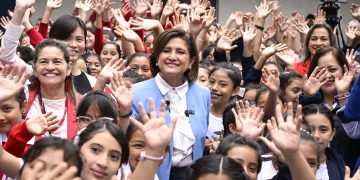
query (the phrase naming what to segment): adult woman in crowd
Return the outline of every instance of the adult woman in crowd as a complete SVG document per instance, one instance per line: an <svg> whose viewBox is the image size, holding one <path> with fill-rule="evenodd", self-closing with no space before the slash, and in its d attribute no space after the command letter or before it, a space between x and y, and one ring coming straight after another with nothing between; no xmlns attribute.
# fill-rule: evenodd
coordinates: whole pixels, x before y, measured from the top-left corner
<svg viewBox="0 0 360 180"><path fill-rule="evenodd" d="M332 30L328 25L324 24L316 24L311 27L311 28L307 34L306 38L305 39L305 43L303 49L303 58L302 62L299 62L295 63L295 65L294 70L303 76L308 72L310 64L316 52L321 48L332 46L330 47L336 47L336 42L333 32L332 34Z"/></svg>
<svg viewBox="0 0 360 180"><path fill-rule="evenodd" d="M158 107L162 99L166 99L166 120L168 124L171 118L177 117L178 121L175 128L173 140L170 145L169 155L164 160L158 171L159 179L180 179L185 177L185 168L201 157L203 152L208 124L208 120L210 108L210 95L209 90L204 87L194 83L198 73L198 64L199 58L195 43L194 38L183 30L176 29L172 29L161 34L154 46L153 53L150 58L151 60L151 70L156 77L134 85L133 115L137 115L145 112L139 112L137 105L139 103L145 104L149 97L154 99L155 103L155 107ZM149 107L145 106L146 111L149 111Z"/></svg>

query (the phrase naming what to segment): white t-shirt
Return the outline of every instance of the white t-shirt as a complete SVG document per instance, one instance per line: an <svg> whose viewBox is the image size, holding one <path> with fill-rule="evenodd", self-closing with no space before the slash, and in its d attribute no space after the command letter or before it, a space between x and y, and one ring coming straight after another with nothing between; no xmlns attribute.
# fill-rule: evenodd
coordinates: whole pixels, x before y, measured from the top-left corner
<svg viewBox="0 0 360 180"><path fill-rule="evenodd" d="M129 163L125 163L127 164L122 164L121 168L118 171L118 175L117 173L118 180L121 180L122 174L121 172L122 170L125 177L124 180L127 180L128 179L128 175L131 173L131 169ZM158 180L159 179L157 175L158 174L155 174L154 179L154 180Z"/></svg>
<svg viewBox="0 0 360 180"><path fill-rule="evenodd" d="M316 173L316 179L319 180L329 180L329 177L326 163L322 163L322 165L321 163Z"/></svg>
<svg viewBox="0 0 360 180"><path fill-rule="evenodd" d="M221 133L224 129L222 118L221 118L214 116L210 111L209 118L209 123L207 136L210 138L219 138Z"/></svg>

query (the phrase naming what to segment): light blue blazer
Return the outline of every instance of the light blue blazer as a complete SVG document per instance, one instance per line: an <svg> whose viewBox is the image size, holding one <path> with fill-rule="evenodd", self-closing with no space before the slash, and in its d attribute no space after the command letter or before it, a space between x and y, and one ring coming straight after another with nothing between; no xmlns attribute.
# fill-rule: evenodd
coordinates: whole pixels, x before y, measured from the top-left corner
<svg viewBox="0 0 360 180"><path fill-rule="evenodd" d="M205 87L198 85L194 83L189 83L189 88L186 94L187 102L187 109L195 111L194 114L189 116L191 126L196 140L193 146L193 160L195 161L202 157L205 144L205 139L208 127L208 123L210 108L210 91ZM162 94L156 83L154 77L152 79L135 84L133 88L134 96L134 100L132 106L133 112L133 116L138 117L139 111L137 106L139 102L142 102L145 108L146 112L149 112L149 107L147 101L150 97L154 100L157 113L159 113L159 109L161 100L166 98ZM157 172L160 180L168 180L169 178L171 166L173 150L173 141L171 141L169 154L163 161ZM171 118L169 113L167 110L166 115L166 122L168 126L170 124Z"/></svg>

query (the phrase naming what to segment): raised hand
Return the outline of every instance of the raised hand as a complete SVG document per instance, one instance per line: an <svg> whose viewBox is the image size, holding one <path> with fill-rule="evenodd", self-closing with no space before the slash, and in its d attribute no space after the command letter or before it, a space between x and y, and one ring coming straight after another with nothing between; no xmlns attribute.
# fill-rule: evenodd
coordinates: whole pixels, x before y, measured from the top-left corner
<svg viewBox="0 0 360 180"><path fill-rule="evenodd" d="M358 30L359 29L355 26L350 26L352 27L347 27L345 33L346 36L348 41L349 41L353 42L357 35L356 34Z"/></svg>
<svg viewBox="0 0 360 180"><path fill-rule="evenodd" d="M97 15L101 15L105 10L105 6L103 2L101 1L103 0L92 0L91 10L92 8L96 13Z"/></svg>
<svg viewBox="0 0 360 180"><path fill-rule="evenodd" d="M244 44L247 43L251 43L255 37L256 35L255 29L253 25L249 25L251 26L245 26L244 28L240 28L243 39Z"/></svg>
<svg viewBox="0 0 360 180"><path fill-rule="evenodd" d="M195 11L195 12L200 14L205 13L206 8L210 5L210 4L209 0L200 0L198 5L197 5L193 7Z"/></svg>
<svg viewBox="0 0 360 180"><path fill-rule="evenodd" d="M125 111L130 107L131 110L131 105L133 101L134 98L132 89L131 85L127 87L122 77L122 73L120 72L114 72L113 76L111 80L111 86L110 91L111 93L115 98L121 113Z"/></svg>
<svg viewBox="0 0 360 180"><path fill-rule="evenodd" d="M352 65L358 53L358 51L353 50L355 49L348 50L350 49L347 49L346 54L346 58L348 62L349 65Z"/></svg>
<svg viewBox="0 0 360 180"><path fill-rule="evenodd" d="M130 27L129 21L128 23L124 18L121 10L117 9L111 9L111 12L116 20L118 24L118 26L119 26L123 29L131 28Z"/></svg>
<svg viewBox="0 0 360 180"><path fill-rule="evenodd" d="M279 19L281 15L280 6L281 8L281 6L278 0L274 0L276 1L273 1L272 7L273 11L272 10L272 15L275 21L279 20Z"/></svg>
<svg viewBox="0 0 360 180"><path fill-rule="evenodd" d="M188 18L185 18L185 16L181 14L182 15L178 14L176 14L172 16L173 22L172 26L174 27L172 28L176 28L181 29L187 32L189 31L189 23Z"/></svg>
<svg viewBox="0 0 360 180"><path fill-rule="evenodd" d="M274 142L271 141L266 138L267 137L262 136L261 135L260 140L263 141L266 145L271 151L278 159L280 162L285 163L286 163L285 157L284 156L280 150L278 149L274 143Z"/></svg>
<svg viewBox="0 0 360 180"><path fill-rule="evenodd" d="M308 78L306 73L304 76L304 86L303 91L305 94L306 95L311 95L311 96L317 93L320 89L328 80L326 76L327 76L327 72L326 68L322 68L316 67L309 77Z"/></svg>
<svg viewBox="0 0 360 180"><path fill-rule="evenodd" d="M265 66L262 70L262 74L261 81L264 86L270 91L274 93L275 93L279 90L280 84L279 73L276 69L275 72L270 72Z"/></svg>
<svg viewBox="0 0 360 180"><path fill-rule="evenodd" d="M204 27L206 22L204 20L197 11L193 10L189 10L187 13L187 18L189 18L189 29L191 34L195 37L197 37L197 36Z"/></svg>
<svg viewBox="0 0 360 180"><path fill-rule="evenodd" d="M160 24L161 23L157 20L153 19L146 19L138 17L135 19L131 19L129 23L133 26L131 29L136 30L144 30L149 31L153 30L159 26Z"/></svg>
<svg viewBox="0 0 360 180"><path fill-rule="evenodd" d="M352 3L351 8L351 13L353 17L359 20L360 20L360 6L358 4Z"/></svg>
<svg viewBox="0 0 360 180"><path fill-rule="evenodd" d="M56 115L52 115L52 112L47 112L46 114L42 114L29 119L25 121L26 125L28 131L34 135L39 136L45 134L45 132L54 130L58 128L59 127L58 122L61 120L57 119L56 120L57 116Z"/></svg>
<svg viewBox="0 0 360 180"><path fill-rule="evenodd" d="M237 26L237 27L241 27L243 24L244 13L240 11L236 11L231 18L233 18Z"/></svg>
<svg viewBox="0 0 360 180"><path fill-rule="evenodd" d="M273 116L267 123L267 127L269 131L271 137L274 143L279 150L284 154L290 154L298 151L300 147L300 132L302 117L302 109L301 104L297 106L295 117L293 111L293 104L291 101L288 106L286 121L284 120L281 109L281 105L276 105L276 121Z"/></svg>
<svg viewBox="0 0 360 180"><path fill-rule="evenodd" d="M62 0L47 0L46 8L47 6L47 8L56 9L61 7L62 5Z"/></svg>
<svg viewBox="0 0 360 180"><path fill-rule="evenodd" d="M280 32L285 32L288 28L290 23L289 22L288 18L287 18L283 16L281 16L278 21L279 26L280 28Z"/></svg>
<svg viewBox="0 0 360 180"><path fill-rule="evenodd" d="M50 179L65 180L81 180L81 178L76 176L78 170L77 169L75 166L69 166L67 163L63 162L59 164L52 168L52 170L48 173L44 174L40 172L44 171L44 168L46 168L44 163L40 161L36 161L38 162L34 163L34 166L30 166L31 170L29 176L25 178L27 179L25 180L46 180Z"/></svg>
<svg viewBox="0 0 360 180"><path fill-rule="evenodd" d="M179 2L176 0L168 0L163 10L162 15L162 16L167 17L172 16L170 15L174 14L175 10L175 5Z"/></svg>
<svg viewBox="0 0 360 180"><path fill-rule="evenodd" d="M256 17L261 19L265 19L272 11L271 3L268 1L265 1L261 2L259 6L255 6L257 12L256 13Z"/></svg>
<svg viewBox="0 0 360 180"><path fill-rule="evenodd" d="M6 30L8 24L10 23L11 19L7 16L2 16L0 19L0 24L2 28Z"/></svg>
<svg viewBox="0 0 360 180"><path fill-rule="evenodd" d="M318 11L318 12L314 22L314 24L325 24L326 22L326 12L321 9Z"/></svg>
<svg viewBox="0 0 360 180"><path fill-rule="evenodd" d="M130 42L134 42L139 40L140 38L137 33L135 33L132 29L128 28L122 28L121 26L117 25L116 27L115 25L114 32L117 36L121 37Z"/></svg>
<svg viewBox="0 0 360 180"><path fill-rule="evenodd" d="M205 24L204 28L209 29L212 24L213 24L216 19L215 14L216 16L216 12L214 7L210 7L210 9L206 12L204 18L203 16L203 21L205 21Z"/></svg>
<svg viewBox="0 0 360 180"><path fill-rule="evenodd" d="M352 81L354 77L354 73L353 71L349 71L347 66L345 64L344 67L344 74L341 80L339 76L335 78L335 86L338 94L341 95L348 93L350 89Z"/></svg>
<svg viewBox="0 0 360 180"><path fill-rule="evenodd" d="M264 113L261 109L257 107L255 108L251 108L248 103L244 103L241 100L236 102L236 111L233 107L232 111L235 117L236 121L236 126L238 133L242 136L257 139L260 137L263 131L266 124L261 122L263 121L262 120Z"/></svg>
<svg viewBox="0 0 360 180"><path fill-rule="evenodd" d="M8 99L16 95L22 90L23 90L25 82L30 77L30 73L26 72L26 68L25 66L21 67L15 65L9 73L9 69L10 69L8 65L5 65L3 69L1 67L0 70L0 88L1 86L0 93L0 102ZM1 62L0 61L0 66L2 66Z"/></svg>
<svg viewBox="0 0 360 180"><path fill-rule="evenodd" d="M232 45L233 41L234 41L241 37L242 36L237 34L237 30L233 29L230 29L232 30L228 30L223 36L221 36L216 46L217 50L222 51L229 51L234 49L238 46L236 45Z"/></svg>
<svg viewBox="0 0 360 180"><path fill-rule="evenodd" d="M294 51L289 48L286 49L282 51L277 52L275 55L283 61L287 65L291 68L295 65L296 57L295 51Z"/></svg>
<svg viewBox="0 0 360 180"><path fill-rule="evenodd" d="M119 72L124 69L126 63L127 62L122 59L118 60L116 59L112 59L104 66L99 74L98 78L102 79L103 80L107 83L113 78L113 74Z"/></svg>
<svg viewBox="0 0 360 180"><path fill-rule="evenodd" d="M281 44L272 45L264 49L261 54L262 56L269 57L273 55L278 52L285 50L289 47L286 46L286 44L279 43Z"/></svg>
<svg viewBox="0 0 360 180"><path fill-rule="evenodd" d="M150 7L151 16L154 18L159 18L160 15L163 7L163 2L160 0L153 0L153 4L152 5L149 3L148 2L149 9Z"/></svg>
<svg viewBox="0 0 360 180"><path fill-rule="evenodd" d="M305 36L306 36L310 29L306 24L298 24L296 27L297 31Z"/></svg>
<svg viewBox="0 0 360 180"><path fill-rule="evenodd" d="M134 10L135 8L135 13L137 16L138 17L144 17L145 14L149 7L148 4L149 3L148 0L137 0L136 3L134 1L133 5Z"/></svg>
<svg viewBox="0 0 360 180"><path fill-rule="evenodd" d="M169 144L172 138L176 123L176 118L173 118L168 128L166 124L166 120L165 101L161 99L160 107L159 116L157 115L154 102L152 99L149 99L148 102L150 110L150 117L148 116L142 103L138 103L138 108L142 119L144 123L144 125L132 117L130 117L131 122L144 134L146 144L146 148L153 152L158 152L157 156L162 156L166 148Z"/></svg>
<svg viewBox="0 0 360 180"><path fill-rule="evenodd" d="M123 16L126 16L130 11L131 13L131 7L130 3L126 3L122 5L124 6L121 7L121 12Z"/></svg>

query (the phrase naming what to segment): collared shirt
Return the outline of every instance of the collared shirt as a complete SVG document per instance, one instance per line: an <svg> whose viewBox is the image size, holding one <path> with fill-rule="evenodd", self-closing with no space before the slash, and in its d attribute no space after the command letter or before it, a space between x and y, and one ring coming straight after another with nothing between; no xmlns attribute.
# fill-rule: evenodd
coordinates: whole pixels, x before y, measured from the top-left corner
<svg viewBox="0 0 360 180"><path fill-rule="evenodd" d="M177 122L175 128L173 138L174 149L172 159L172 166L178 167L182 167L190 165L193 161L192 158L193 146L195 142L195 137L191 127L190 120L185 114L187 107L186 94L189 88L188 82L186 81L181 85L177 87L173 87L168 84L165 80L163 80L159 73L155 76L155 81L160 90L161 94L165 96L166 100L170 102L168 106L169 106L170 116L177 118Z"/></svg>

